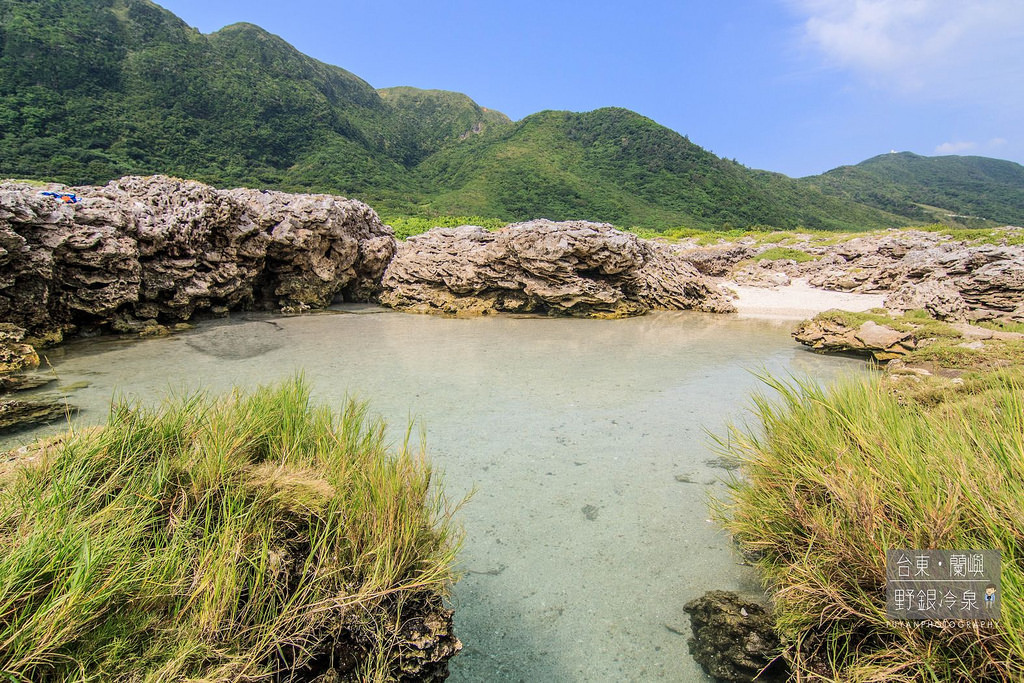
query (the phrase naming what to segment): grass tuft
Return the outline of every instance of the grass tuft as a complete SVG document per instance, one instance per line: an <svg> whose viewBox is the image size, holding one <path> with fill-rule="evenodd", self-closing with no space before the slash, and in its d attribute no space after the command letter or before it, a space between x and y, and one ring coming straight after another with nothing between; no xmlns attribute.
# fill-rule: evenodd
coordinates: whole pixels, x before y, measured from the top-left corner
<svg viewBox="0 0 1024 683"><path fill-rule="evenodd" d="M1007 320L994 320L992 321L983 321L978 323L979 326L998 331L1020 333L1024 333L1024 322Z"/></svg>
<svg viewBox="0 0 1024 683"><path fill-rule="evenodd" d="M971 375L961 388L933 405L922 405L897 392L877 377L845 381L826 390L812 383L764 378L775 397L756 396L754 411L762 429L735 429L720 444L728 457L740 461L742 476L731 483L729 497L714 502L715 514L745 549L755 555L775 604L778 627L791 644L788 655L797 674L807 680L862 681L1024 681L1024 461L1024 373L1017 369ZM935 548L994 548L1003 551L1003 617L994 628L946 629L932 627L910 628L885 620L885 550L900 547Z"/></svg>
<svg viewBox="0 0 1024 683"><path fill-rule="evenodd" d="M782 259L792 260L798 263L802 263L814 260L816 257L802 250L788 247L772 247L756 255L753 260L757 261L768 260L772 261Z"/></svg>
<svg viewBox="0 0 1024 683"><path fill-rule="evenodd" d="M431 470L421 451L411 452L407 440L396 451L386 446L383 422L368 418L366 404L349 401L339 414L311 403L307 384L299 379L217 399L198 394L169 401L156 411L118 402L104 428L70 433L36 447L35 458L0 478L0 674L11 680L53 681L284 680L307 667L340 633L357 645L355 650L381 654L380 639L396 629L395 606L426 596L442 596L450 585L459 536L451 524L452 505L431 487Z"/></svg>

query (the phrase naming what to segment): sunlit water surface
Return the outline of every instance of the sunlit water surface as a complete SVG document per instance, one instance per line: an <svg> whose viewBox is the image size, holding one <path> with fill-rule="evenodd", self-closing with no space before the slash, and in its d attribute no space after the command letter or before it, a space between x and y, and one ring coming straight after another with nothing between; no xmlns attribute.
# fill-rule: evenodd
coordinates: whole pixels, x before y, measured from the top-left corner
<svg viewBox="0 0 1024 683"><path fill-rule="evenodd" d="M756 576L740 562L726 535L708 521L708 495L722 495L727 472L720 467L708 433L723 435L727 423L746 420L750 394L759 388L756 371L829 379L841 373L864 372L862 361L811 354L790 340L792 324L683 312L612 321L509 317L457 319L401 314L373 307L344 307L331 313L298 317L238 316L171 337L139 341L85 340L46 353L63 386L87 381L89 385L69 392L69 400L81 408L79 422L101 422L115 392L151 403L169 391L205 388L217 391L283 379L303 369L319 400L339 405L347 395L367 399L400 441L411 417L425 425L428 451L452 499L476 491L459 516L467 534L459 568L465 573L453 592L457 632L466 648L452 663L452 681L543 681L708 680L687 653L688 618L682 605L710 589L757 590ZM51 427L0 441L2 449L58 429Z"/></svg>

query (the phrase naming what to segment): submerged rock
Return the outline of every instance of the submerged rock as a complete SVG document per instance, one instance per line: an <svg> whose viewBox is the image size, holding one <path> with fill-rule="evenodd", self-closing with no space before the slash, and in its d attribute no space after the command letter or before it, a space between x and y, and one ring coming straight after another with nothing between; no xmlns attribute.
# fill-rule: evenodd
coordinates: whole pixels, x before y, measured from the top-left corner
<svg viewBox="0 0 1024 683"><path fill-rule="evenodd" d="M196 312L236 310L242 308L301 310L329 305L334 299L364 300L373 296L396 244L391 231L366 204L334 196L294 194L243 189L221 190L196 182L158 176L117 179L102 187L74 188L80 201L71 205L40 194L37 186L10 182L0 183L0 319L27 329L34 336L51 336L92 328L147 334L161 331L163 326L189 320Z"/></svg>
<svg viewBox="0 0 1024 683"><path fill-rule="evenodd" d="M37 388L56 381L58 379L54 376L49 376L36 373L30 373L26 374L20 374L0 375L0 393L7 393L27 390Z"/></svg>
<svg viewBox="0 0 1024 683"><path fill-rule="evenodd" d="M539 220L508 226L494 233L475 226L432 230L401 243L383 278L382 303L398 309L459 315L497 312L542 313L599 317L620 317L645 313L653 309L694 309L723 312L733 310L724 293L666 245L648 241L603 224Z"/></svg>
<svg viewBox="0 0 1024 683"><path fill-rule="evenodd" d="M74 408L62 401L46 400L25 400L6 398L0 398L0 432L10 432L42 424L46 424L65 419L75 412Z"/></svg>
<svg viewBox="0 0 1024 683"><path fill-rule="evenodd" d="M69 415L75 409L63 402L46 399L22 400L8 397L11 393L39 387L55 380L55 378L28 372L38 367L40 362L38 354L30 344L23 343L27 331L9 323L0 323L0 432L9 432L55 421Z"/></svg>
<svg viewBox="0 0 1024 683"><path fill-rule="evenodd" d="M734 592L715 590L685 604L684 610L690 614L692 635L688 642L689 649L697 662L717 681L732 683L773 682L786 680L787 672L779 637L774 631L772 618L763 605L742 598Z"/></svg>

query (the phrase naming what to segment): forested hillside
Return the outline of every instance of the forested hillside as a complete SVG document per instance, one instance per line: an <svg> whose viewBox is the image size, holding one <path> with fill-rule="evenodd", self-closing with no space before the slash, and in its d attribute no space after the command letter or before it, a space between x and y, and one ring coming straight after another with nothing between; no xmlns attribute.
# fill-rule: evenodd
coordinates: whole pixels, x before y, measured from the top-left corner
<svg viewBox="0 0 1024 683"><path fill-rule="evenodd" d="M903 225L906 220L871 208L826 196L783 175L753 170L714 155L675 132L629 110L608 108L585 113L543 111L512 125L450 147L424 161L417 170L425 185L433 182L439 193L427 203L430 208L467 214L496 215L512 219L588 217L624 225L706 227L768 225L791 228L799 225L830 230Z"/></svg>
<svg viewBox="0 0 1024 683"><path fill-rule="evenodd" d="M718 158L679 134L631 111L604 108L586 113L542 112L515 122L459 93L408 88L376 89L353 74L304 55L279 38L252 24L235 24L205 36L149 0L0 0L0 175L81 184L101 183L126 174L167 173L223 186L254 186L296 191L325 191L361 199L392 216L472 215L505 220L536 218L597 220L648 228L778 226L852 230L903 225L932 216L915 211L906 195L878 186L873 175L852 190L826 176L799 181ZM1019 214L993 211L984 215L1014 216ZM974 211L965 199L964 212Z"/></svg>
<svg viewBox="0 0 1024 683"><path fill-rule="evenodd" d="M853 166L845 166L802 180L832 196L850 199L916 220L929 221L957 219L961 222L984 220L1007 224L1024 225L1024 166L1009 161L975 156L926 157L907 152L879 155Z"/></svg>

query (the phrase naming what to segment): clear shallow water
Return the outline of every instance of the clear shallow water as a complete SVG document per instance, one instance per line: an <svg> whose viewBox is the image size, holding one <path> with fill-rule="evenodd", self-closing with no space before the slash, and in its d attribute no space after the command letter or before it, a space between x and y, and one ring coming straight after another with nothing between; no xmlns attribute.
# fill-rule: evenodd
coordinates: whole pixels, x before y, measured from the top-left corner
<svg viewBox="0 0 1024 683"><path fill-rule="evenodd" d="M503 317L460 320L402 314L371 307L350 307L339 313L287 318L239 317L172 337L132 342L101 340L78 342L47 353L63 384L91 383L69 394L82 422L101 422L115 391L150 403L168 391L204 387L214 391L283 379L303 369L320 401L339 403L349 394L367 400L400 439L411 417L425 424L428 450L452 499L477 491L459 515L467 534L460 565L466 576L455 587L456 629L466 648L452 663L452 681L708 681L687 652L688 619L682 605L710 589L757 590L755 575L740 564L728 538L707 520L707 495L724 491L707 432L722 433L728 421L743 421L750 391L758 389L757 370L827 379L843 372L863 372L862 361L811 354L788 337L792 324L685 312L664 312L618 321ZM10 448L57 427L0 440L0 448Z"/></svg>

